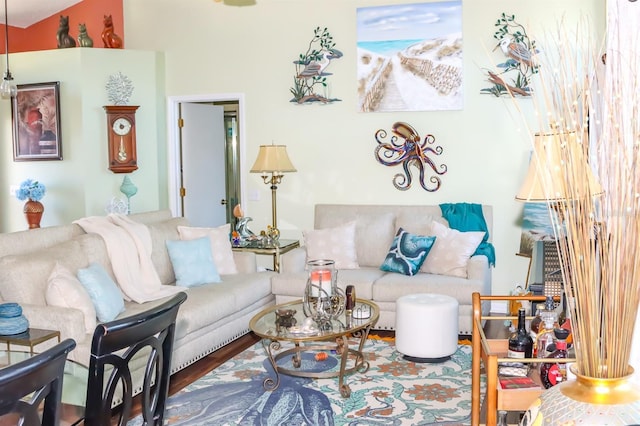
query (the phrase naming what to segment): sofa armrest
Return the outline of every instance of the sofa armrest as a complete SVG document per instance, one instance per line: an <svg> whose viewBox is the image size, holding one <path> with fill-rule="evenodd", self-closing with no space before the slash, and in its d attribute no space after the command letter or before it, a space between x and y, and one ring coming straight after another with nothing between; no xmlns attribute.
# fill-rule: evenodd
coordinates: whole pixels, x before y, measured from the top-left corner
<svg viewBox="0 0 640 426"><path fill-rule="evenodd" d="M86 334L84 316L82 312L78 309L26 304L22 304L23 313L28 320L30 327L43 329L60 331L61 335L61 341L67 338L71 338L78 342L85 340Z"/></svg>
<svg viewBox="0 0 640 426"><path fill-rule="evenodd" d="M280 256L280 273L297 273L305 271L306 263L306 247L298 247Z"/></svg>
<svg viewBox="0 0 640 426"><path fill-rule="evenodd" d="M234 251L233 254L234 260L238 273L252 273L257 271L257 261L256 254L251 252L238 251Z"/></svg>
<svg viewBox="0 0 640 426"><path fill-rule="evenodd" d="M489 265L488 258L484 255L475 255L470 258L467 264L467 271L468 279L473 280L477 280L483 282L484 286L482 294L486 295L491 294L491 269Z"/></svg>

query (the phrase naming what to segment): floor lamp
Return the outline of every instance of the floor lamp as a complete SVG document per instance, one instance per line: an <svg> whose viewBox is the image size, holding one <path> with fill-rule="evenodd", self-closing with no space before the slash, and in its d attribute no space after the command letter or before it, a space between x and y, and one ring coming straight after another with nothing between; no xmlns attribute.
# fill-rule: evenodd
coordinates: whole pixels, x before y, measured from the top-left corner
<svg viewBox="0 0 640 426"><path fill-rule="evenodd" d="M297 171L291 162L288 156L285 145L260 145L258 156L250 172L253 173L261 173L264 184L271 184L272 198L272 224L271 235L276 241L280 234L280 232L277 227L277 208L276 195L277 187L281 182L284 176L283 173L293 172Z"/></svg>

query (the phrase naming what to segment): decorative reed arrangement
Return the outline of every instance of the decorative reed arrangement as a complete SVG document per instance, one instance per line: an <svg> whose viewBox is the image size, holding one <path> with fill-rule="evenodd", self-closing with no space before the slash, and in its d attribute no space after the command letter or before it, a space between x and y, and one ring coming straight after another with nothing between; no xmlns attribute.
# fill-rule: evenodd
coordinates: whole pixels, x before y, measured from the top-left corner
<svg viewBox="0 0 640 426"><path fill-rule="evenodd" d="M544 53L536 56L541 61L539 84L533 96L539 132L547 135L545 144L534 152L540 166L538 174L547 196L550 215L556 231L565 289L569 301L579 375L597 378L619 378L630 374L629 362L633 333L640 297L640 117L638 109L640 101L635 52L609 52L606 64L600 56L601 50L581 25L573 36L562 30L553 37L554 45L543 48ZM560 161L548 167L551 151L559 153ZM601 187L593 183L592 172Z"/></svg>

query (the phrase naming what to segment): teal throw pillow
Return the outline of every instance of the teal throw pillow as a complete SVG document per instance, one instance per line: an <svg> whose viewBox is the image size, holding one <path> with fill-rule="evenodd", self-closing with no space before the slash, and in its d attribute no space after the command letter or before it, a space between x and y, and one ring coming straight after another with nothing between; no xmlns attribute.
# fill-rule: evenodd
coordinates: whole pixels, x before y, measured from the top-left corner
<svg viewBox="0 0 640 426"><path fill-rule="evenodd" d="M94 306L98 320L102 322L112 321L121 313L125 310L124 301L121 292L117 285L112 279L102 265L95 263L91 263L88 267L77 271L77 275L78 279L86 290Z"/></svg>
<svg viewBox="0 0 640 426"><path fill-rule="evenodd" d="M406 275L413 276L419 271L435 241L435 237L414 235L400 228L395 237L388 253L380 268L384 271L400 273Z"/></svg>
<svg viewBox="0 0 640 426"><path fill-rule="evenodd" d="M189 240L171 240L166 242L169 255L174 271L176 278L176 285L187 287L197 286L215 282L220 282L221 278L216 268L213 258L210 239L206 237Z"/></svg>

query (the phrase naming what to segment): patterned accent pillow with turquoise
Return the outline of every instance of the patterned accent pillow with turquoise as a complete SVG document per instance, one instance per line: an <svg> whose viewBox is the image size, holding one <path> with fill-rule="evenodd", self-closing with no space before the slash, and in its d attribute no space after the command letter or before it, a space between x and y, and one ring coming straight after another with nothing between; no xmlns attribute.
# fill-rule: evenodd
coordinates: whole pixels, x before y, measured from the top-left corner
<svg viewBox="0 0 640 426"><path fill-rule="evenodd" d="M397 233L386 257L379 269L389 272L395 272L410 276L414 275L419 271L435 241L436 237L430 236L421 236L412 234L400 228Z"/></svg>

